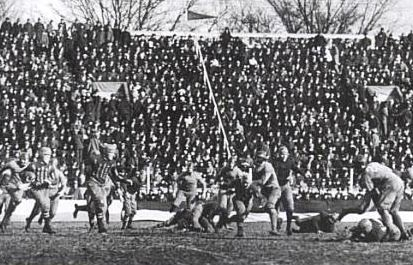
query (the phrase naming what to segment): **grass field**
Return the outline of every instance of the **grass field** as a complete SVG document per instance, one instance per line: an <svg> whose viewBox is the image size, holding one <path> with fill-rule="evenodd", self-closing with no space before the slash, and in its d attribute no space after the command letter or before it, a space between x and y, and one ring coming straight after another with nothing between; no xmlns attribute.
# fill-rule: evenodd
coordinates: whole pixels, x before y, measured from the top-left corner
<svg viewBox="0 0 413 265"><path fill-rule="evenodd" d="M337 241L341 233L348 224L339 224L338 234L325 234L319 238L316 234L295 234L289 238L285 235L277 237L270 236L267 232L269 223L246 223L246 238L235 238L235 231L226 230L218 234L211 234L188 232L182 232L171 229L160 229L152 230L153 222L142 222L136 223L138 229L124 232L120 230L120 223L110 223L108 235L100 235L95 232L87 233L88 223L75 222L77 223L57 223L53 225L58 233L54 235L46 235L42 233L39 225L35 224L29 233L24 232L22 223L13 223L8 231L0 236L0 264L7 264L155 264L304 264L308 265L363 264L413 264L413 242L387 243L358 243Z"/></svg>

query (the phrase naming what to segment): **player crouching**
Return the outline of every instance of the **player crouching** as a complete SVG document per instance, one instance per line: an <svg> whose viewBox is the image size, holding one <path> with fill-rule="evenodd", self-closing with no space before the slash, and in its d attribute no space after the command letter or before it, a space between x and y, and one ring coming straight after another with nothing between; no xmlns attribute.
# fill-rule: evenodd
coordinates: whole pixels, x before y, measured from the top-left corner
<svg viewBox="0 0 413 265"><path fill-rule="evenodd" d="M244 233L243 224L251 210L253 205L253 198L259 196L260 190L259 186L254 183L250 182L248 175L244 175L242 179L238 179L234 180L230 186L235 194L234 193L233 201L234 207L236 211L236 215L229 218L229 223L233 222L237 222L237 237L244 237Z"/></svg>
<svg viewBox="0 0 413 265"><path fill-rule="evenodd" d="M380 221L372 219L362 219L358 224L358 225L350 229L351 234L350 235L350 240L357 242L388 242L399 241L401 238L401 233L397 226L393 225L389 227L384 226Z"/></svg>
<svg viewBox="0 0 413 265"><path fill-rule="evenodd" d="M404 182L389 168L376 162L372 162L365 167L365 171L362 175L360 181L360 186L366 188L367 190L366 194L362 203L358 208L353 208L343 209L338 219L341 220L346 214L353 213L361 214L366 212L374 206L376 207L385 227L391 231L395 225L400 231L401 233L401 240L406 240L410 239L410 236L405 229L403 223L399 214L399 210L404 193Z"/></svg>

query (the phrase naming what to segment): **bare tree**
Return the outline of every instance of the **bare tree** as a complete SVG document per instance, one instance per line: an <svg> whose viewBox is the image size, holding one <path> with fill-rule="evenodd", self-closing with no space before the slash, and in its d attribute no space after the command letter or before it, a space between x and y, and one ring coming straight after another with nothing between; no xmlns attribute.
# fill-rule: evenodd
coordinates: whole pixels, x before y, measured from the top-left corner
<svg viewBox="0 0 413 265"><path fill-rule="evenodd" d="M4 20L7 17L13 14L13 7L15 3L14 1L8 0L0 0L0 20Z"/></svg>
<svg viewBox="0 0 413 265"><path fill-rule="evenodd" d="M99 21L103 23L112 22L114 27L123 28L129 28L134 30L151 29L154 25L150 22L156 14L156 10L165 0L63 0L64 4L76 15L84 18L85 20L87 18L93 21Z"/></svg>
<svg viewBox="0 0 413 265"><path fill-rule="evenodd" d="M191 32L197 31L201 28L205 28L209 33L216 27L222 24L223 20L224 22L229 12L229 8L226 4L224 8L218 8L218 11L215 10L213 15L209 14L210 18L200 19L196 19L189 22L186 19L183 23L182 19L187 13L187 11L195 6L202 7L202 5L206 5L200 0L188 0L185 6L183 9L177 16L173 21L172 25L168 30L173 31L178 28L182 28L182 27ZM195 8L196 10L199 8ZM203 13L203 11L200 12Z"/></svg>
<svg viewBox="0 0 413 265"><path fill-rule="evenodd" d="M184 10L182 10L175 19L170 29L170 31L174 31L175 30L177 26L180 22L182 18L182 16L184 16L189 8L193 7L197 0L189 0Z"/></svg>
<svg viewBox="0 0 413 265"><path fill-rule="evenodd" d="M215 18L211 21L209 26L208 28L208 32L210 32L212 31L214 27L218 26L223 20L225 20L226 15L229 13L229 8L228 6L224 6L226 7L220 11Z"/></svg>
<svg viewBox="0 0 413 265"><path fill-rule="evenodd" d="M241 10L231 12L227 22L229 27L232 31L239 32L245 32L254 33L252 32L262 33L277 32L277 18L275 15L260 9L256 8L251 5L247 5L243 6Z"/></svg>
<svg viewBox="0 0 413 265"><path fill-rule="evenodd" d="M389 8L395 1L395 0L312 0L267 0L281 20L287 31L291 33L303 32L308 33L348 33L352 31L357 33L361 33L372 30Z"/></svg>
<svg viewBox="0 0 413 265"><path fill-rule="evenodd" d="M376 0L377 1L365 1L363 10L360 12L361 16L360 23L358 31L358 33L362 33L370 31L374 29L377 24L386 12L395 4L395 0L384 0L380 1Z"/></svg>

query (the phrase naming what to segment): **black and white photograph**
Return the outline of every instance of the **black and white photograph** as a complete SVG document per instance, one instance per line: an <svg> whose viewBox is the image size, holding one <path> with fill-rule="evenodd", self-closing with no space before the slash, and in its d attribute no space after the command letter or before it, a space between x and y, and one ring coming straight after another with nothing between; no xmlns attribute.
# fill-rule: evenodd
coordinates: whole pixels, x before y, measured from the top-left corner
<svg viewBox="0 0 413 265"><path fill-rule="evenodd" d="M285 265L412 265L413 259L413 0L0 0L0 265L209 265L214 264Z"/></svg>

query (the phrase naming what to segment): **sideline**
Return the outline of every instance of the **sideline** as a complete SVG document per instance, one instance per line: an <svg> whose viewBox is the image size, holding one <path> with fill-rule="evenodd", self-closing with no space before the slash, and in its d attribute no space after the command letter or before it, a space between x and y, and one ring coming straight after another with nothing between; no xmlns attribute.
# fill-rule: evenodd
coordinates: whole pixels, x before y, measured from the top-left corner
<svg viewBox="0 0 413 265"><path fill-rule="evenodd" d="M74 204L82 205L86 204L84 200L60 200L58 210L55 218L54 219L55 222L88 222L88 217L86 212L79 212L77 219L73 219ZM160 222L169 219L173 214L167 211L142 209L137 211L134 221L156 221ZM25 218L29 216L35 201L33 199L23 200L23 201L17 208L10 221L20 222L24 222ZM349 223L357 222L364 218L370 218L379 219L379 216L375 210L362 215L350 214L343 218L342 222ZM120 213L122 208L122 204L119 200L115 200L109 208L110 216L110 220L115 222L120 221ZM267 213L251 213L246 220L246 222L269 222L269 218ZM411 211L402 211L400 214L403 221L407 223L413 223L413 215ZM308 212L310 213L294 214L302 217L315 215L316 213ZM284 212L281 212L279 216L285 220L286 216ZM4 212L0 217L1 219Z"/></svg>

